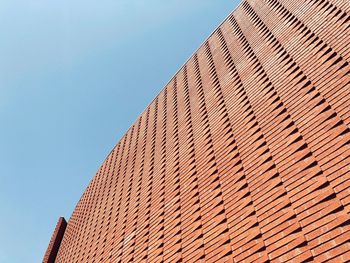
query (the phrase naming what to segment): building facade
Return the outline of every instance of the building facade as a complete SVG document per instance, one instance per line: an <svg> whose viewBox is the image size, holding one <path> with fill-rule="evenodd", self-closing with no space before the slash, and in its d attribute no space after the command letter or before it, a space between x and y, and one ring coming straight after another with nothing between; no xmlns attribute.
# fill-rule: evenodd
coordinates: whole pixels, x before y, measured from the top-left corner
<svg viewBox="0 0 350 263"><path fill-rule="evenodd" d="M83 194L69 220L55 262L313 262L350 262L350 10L349 0L244 0L213 33L176 74L130 128L108 156Z"/></svg>
<svg viewBox="0 0 350 263"><path fill-rule="evenodd" d="M43 262L48 263L54 263L64 234L67 224L66 220L62 217L60 217L56 225L54 232L52 236L48 247L44 256Z"/></svg>

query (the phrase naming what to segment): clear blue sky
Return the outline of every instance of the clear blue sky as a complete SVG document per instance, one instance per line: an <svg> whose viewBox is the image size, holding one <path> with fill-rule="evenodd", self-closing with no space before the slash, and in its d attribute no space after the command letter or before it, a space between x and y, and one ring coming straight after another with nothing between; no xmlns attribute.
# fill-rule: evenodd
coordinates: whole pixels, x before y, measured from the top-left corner
<svg viewBox="0 0 350 263"><path fill-rule="evenodd" d="M37 0L1 0L0 5L0 220L0 263L40 263L59 215L68 219L83 191L110 150L148 104L178 69L237 4L238 0L166 0L99 0L63 0L59 1Z"/></svg>

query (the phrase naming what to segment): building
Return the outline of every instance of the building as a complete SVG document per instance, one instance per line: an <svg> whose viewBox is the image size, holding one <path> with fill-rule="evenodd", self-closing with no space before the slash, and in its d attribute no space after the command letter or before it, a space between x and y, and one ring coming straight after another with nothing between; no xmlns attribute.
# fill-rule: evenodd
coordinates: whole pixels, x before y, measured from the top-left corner
<svg viewBox="0 0 350 263"><path fill-rule="evenodd" d="M55 262L288 262L350 262L350 256L350 48L350 5L348 0L244 0L182 67L141 115L108 156L80 199L68 223Z"/></svg>
<svg viewBox="0 0 350 263"><path fill-rule="evenodd" d="M54 263L60 246L61 241L63 237L67 224L66 220L62 217L60 217L56 225L56 227L53 234L46 252L44 256L43 262L50 263Z"/></svg>

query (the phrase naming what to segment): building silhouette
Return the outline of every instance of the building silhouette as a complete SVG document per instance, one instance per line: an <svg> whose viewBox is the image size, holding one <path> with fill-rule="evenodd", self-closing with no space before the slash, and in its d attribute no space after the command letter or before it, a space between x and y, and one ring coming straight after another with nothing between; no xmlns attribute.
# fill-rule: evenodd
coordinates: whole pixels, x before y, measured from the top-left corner
<svg viewBox="0 0 350 263"><path fill-rule="evenodd" d="M332 262L350 262L350 256L350 69L350 3L346 0L244 0L215 31L175 75L135 122L107 157L79 201L68 222L63 238L54 235L52 241L60 244L55 262Z"/></svg>

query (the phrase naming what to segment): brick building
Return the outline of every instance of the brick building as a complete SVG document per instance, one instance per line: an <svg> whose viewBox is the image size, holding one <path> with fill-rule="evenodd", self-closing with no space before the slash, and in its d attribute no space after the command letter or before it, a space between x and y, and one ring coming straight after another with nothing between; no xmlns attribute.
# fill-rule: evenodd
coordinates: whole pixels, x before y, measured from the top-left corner
<svg viewBox="0 0 350 263"><path fill-rule="evenodd" d="M350 1L343 0L244 0L215 31L175 75L136 121L108 156L80 199L68 223L63 238L53 236L53 241L61 242L55 262L305 262L350 262L350 64Z"/></svg>

